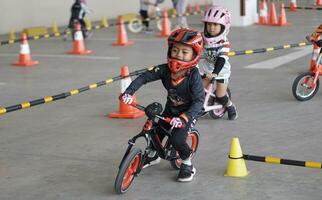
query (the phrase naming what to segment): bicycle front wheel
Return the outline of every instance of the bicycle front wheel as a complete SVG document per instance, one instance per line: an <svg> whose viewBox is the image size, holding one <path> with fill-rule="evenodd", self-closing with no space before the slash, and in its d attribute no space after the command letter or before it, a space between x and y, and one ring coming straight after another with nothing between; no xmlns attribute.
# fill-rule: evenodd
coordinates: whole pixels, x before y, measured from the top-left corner
<svg viewBox="0 0 322 200"><path fill-rule="evenodd" d="M311 85L312 85L314 78L314 73L312 72L307 72L300 74L294 81L292 87L292 92L294 97L299 101L305 101L309 100L314 97L314 96L317 92L319 88L319 79L317 79L317 81L313 88Z"/></svg>
<svg viewBox="0 0 322 200"><path fill-rule="evenodd" d="M133 148L124 160L119 169L115 182L115 192L118 194L122 194L126 192L129 188L133 181L136 175L140 165L142 158L142 153L141 149L137 148Z"/></svg>
<svg viewBox="0 0 322 200"><path fill-rule="evenodd" d="M198 148L199 142L199 138L200 136L198 131L196 130L192 130L192 131L188 133L187 142L187 143L192 151L192 155L191 159L193 159ZM170 162L171 166L175 169L179 170L182 163L182 161L179 157L178 159L172 160ZM179 156L178 151L177 153L173 147L172 150L171 154Z"/></svg>

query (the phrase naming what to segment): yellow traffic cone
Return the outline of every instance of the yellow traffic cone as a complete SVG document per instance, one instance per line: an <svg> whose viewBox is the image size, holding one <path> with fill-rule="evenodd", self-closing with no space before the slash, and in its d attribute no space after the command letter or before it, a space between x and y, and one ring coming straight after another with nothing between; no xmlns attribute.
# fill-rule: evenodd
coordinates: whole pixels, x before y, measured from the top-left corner
<svg viewBox="0 0 322 200"><path fill-rule="evenodd" d="M14 42L16 39L15 33L13 29L11 32L10 30L9 37L9 42L12 42L10 41Z"/></svg>
<svg viewBox="0 0 322 200"><path fill-rule="evenodd" d="M244 177L248 175L248 172L246 167L245 162L243 158L243 155L239 141L240 140L236 137L235 137L232 139L230 152L229 156L229 160L227 170L225 176L238 177Z"/></svg>
<svg viewBox="0 0 322 200"><path fill-rule="evenodd" d="M101 26L106 28L110 26L109 25L107 17L105 17L107 16L103 17L101 22Z"/></svg>
<svg viewBox="0 0 322 200"><path fill-rule="evenodd" d="M87 31L93 30L92 29L92 27L90 19L87 17L85 17L85 26Z"/></svg>
<svg viewBox="0 0 322 200"><path fill-rule="evenodd" d="M60 35L57 24L56 22L53 22L52 29L52 33L56 36L60 36Z"/></svg>

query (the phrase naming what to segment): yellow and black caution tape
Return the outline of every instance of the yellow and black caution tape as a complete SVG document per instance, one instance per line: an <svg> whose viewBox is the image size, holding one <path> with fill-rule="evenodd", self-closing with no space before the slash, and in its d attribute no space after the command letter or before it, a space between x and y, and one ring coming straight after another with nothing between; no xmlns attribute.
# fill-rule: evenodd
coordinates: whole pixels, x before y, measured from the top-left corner
<svg viewBox="0 0 322 200"><path fill-rule="evenodd" d="M27 37L27 40L31 40L46 39L54 37L59 37L71 34L70 31L68 32L59 32L48 34L34 36L30 37L32 36ZM110 27L117 26L119 25L118 21L117 23L113 23L106 25L94 25L88 28L88 30L96 30ZM14 39L16 40L1 41L0 46L5 45L13 44L22 42L21 41L21 39ZM189 13L185 13L183 16L197 15L203 12L199 11L199 12L194 11L196 12ZM146 21L149 21L162 19L162 17L155 17L151 18L147 18ZM172 15L169 17L174 18L180 16L178 15ZM126 22L123 24L127 24L130 22Z"/></svg>
<svg viewBox="0 0 322 200"><path fill-rule="evenodd" d="M247 50L241 50L228 52L228 56L246 55L248 55L258 53L263 53L278 50L293 48L297 47L301 47L309 45L313 45L312 44L311 42L299 42L301 43L287 44L286 44L278 46L266 48L251 49Z"/></svg>
<svg viewBox="0 0 322 200"><path fill-rule="evenodd" d="M82 88L73 90L69 92L67 92L52 96L49 96L39 99L7 107L0 107L0 115L3 114L17 110L28 108L37 105L47 103L61 99L78 94L85 91L89 90L108 84L117 80L118 80L122 79L121 75L113 78L83 87ZM310 45L313 43L304 42L300 42L302 43L291 44L287 44L279 46L267 48L254 49L250 50L245 50L233 51L228 53L228 56L247 55L258 53L270 52L271 51L291 48L298 47L307 46L305 45ZM148 69L143 69L133 72L128 76L133 76L138 75L150 69L152 68Z"/></svg>
<svg viewBox="0 0 322 200"><path fill-rule="evenodd" d="M244 153L243 158L246 160L256 161L260 162L264 162L274 164L292 165L297 166L312 168L316 168L321 169L322 167L322 163L309 161L303 161L284 159L276 157L269 156L263 157L264 156L246 155Z"/></svg>
<svg viewBox="0 0 322 200"><path fill-rule="evenodd" d="M297 6L297 9L312 10L322 10L322 7L313 7L301 6ZM286 9L290 9L290 7L289 6L285 6Z"/></svg>
<svg viewBox="0 0 322 200"><path fill-rule="evenodd" d="M77 89L74 89L68 92L66 92L51 96L47 96L42 98L26 102L25 102L11 106L5 107L0 107L0 115L6 114L6 113L15 111L32 107L38 105L48 103L59 100L64 99L71 96L74 96L80 93L97 88L101 86L109 84L115 81L120 80L127 77L122 77L120 74L119 76L102 81ZM133 72L128 75L131 76L135 76L140 74L148 70L154 69L152 68L154 67L151 68L138 70Z"/></svg>

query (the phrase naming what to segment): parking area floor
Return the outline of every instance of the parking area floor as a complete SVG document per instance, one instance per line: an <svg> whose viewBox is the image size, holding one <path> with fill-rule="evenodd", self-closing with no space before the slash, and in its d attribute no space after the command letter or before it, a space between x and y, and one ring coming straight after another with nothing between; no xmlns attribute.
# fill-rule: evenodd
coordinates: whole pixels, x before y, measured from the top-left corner
<svg viewBox="0 0 322 200"><path fill-rule="evenodd" d="M231 57L232 73L230 85L233 102L238 106L239 118L235 121L229 121L226 116L222 119L214 120L207 116L200 119L197 124L201 137L199 149L193 163L198 171L192 183L179 183L175 181L178 172L172 169L168 161L163 161L158 165L145 169L125 195L116 195L114 191L114 182L118 167L127 146L128 139L139 132L146 117L135 119L109 119L106 114L118 110L118 97L120 93L120 83L116 82L69 98L0 116L0 200L42 200L135 199L139 200L150 199L219 199L223 200L240 199L299 199L321 200L322 179L321 170L308 168L260 163L246 161L246 165L250 173L246 178L223 177L227 166L231 137L239 137L242 149L245 154L265 156L269 155L296 160L321 162L322 140L320 121L322 117L322 94L320 90L312 100L305 102L295 101L291 91L292 84L297 75L308 70L312 46L256 54ZM133 71L166 62L167 41L153 34L135 34L128 32L129 39L135 44L127 47L115 47L111 45L117 38L117 27L112 27L108 29L95 31L92 38L86 41L86 47L94 52L87 56L69 56L64 53L72 48L72 42L54 38L29 42L33 58L39 61L40 65L29 67L15 67L10 64L18 61L19 44L0 47L0 106L4 107L72 90L119 75L121 66L125 64ZM232 27L229 36L232 51L274 46L305 41L305 35L312 32L321 22L321 11L311 10L301 10L297 12L287 12L287 18L291 25L283 27L260 26ZM165 103L165 91L159 82L155 82L141 88L136 95L139 104L146 105L154 101ZM189 21L191 27L202 31L201 16L190 16ZM276 60L281 57L289 61L278 65Z"/></svg>

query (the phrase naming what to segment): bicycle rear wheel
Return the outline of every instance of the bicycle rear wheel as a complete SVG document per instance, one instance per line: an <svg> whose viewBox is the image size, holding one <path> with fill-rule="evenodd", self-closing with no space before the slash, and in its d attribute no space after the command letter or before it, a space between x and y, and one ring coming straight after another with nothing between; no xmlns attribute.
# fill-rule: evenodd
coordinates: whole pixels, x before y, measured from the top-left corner
<svg viewBox="0 0 322 200"><path fill-rule="evenodd" d="M187 142L189 146L192 151L192 160L198 148L199 143L199 139L200 135L198 131L197 130L193 130L188 134L187 141ZM172 160L170 162L171 166L175 169L177 170L180 169L181 163L182 165L182 160L179 158L178 159ZM171 154L176 156L179 157L179 156L178 151L177 153L173 147L172 150Z"/></svg>
<svg viewBox="0 0 322 200"><path fill-rule="evenodd" d="M314 87L312 89L311 84L313 83L314 77L314 73L312 72L307 72L300 74L294 81L292 87L292 92L294 97L299 101L305 101L309 100L314 97L314 96L317 92L319 88L319 79L317 79L317 81Z"/></svg>
<svg viewBox="0 0 322 200"><path fill-rule="evenodd" d="M141 149L137 148L133 148L124 160L119 169L115 182L115 192L118 194L122 194L126 192L129 188L133 181L139 168L142 158L142 153Z"/></svg>
<svg viewBox="0 0 322 200"><path fill-rule="evenodd" d="M212 117L214 119L219 119L223 117L226 111L226 107L222 107L222 108L210 110L209 113L210 117ZM211 106L216 105L220 105L220 104L216 102L216 98L212 97L210 99L209 97L208 105ZM231 93L229 88L227 88L227 93L230 99L231 99ZM213 92L216 93L216 92L217 91Z"/></svg>
<svg viewBox="0 0 322 200"><path fill-rule="evenodd" d="M138 33L142 31L143 29L143 25L141 20L137 18L133 18L135 19L130 20L128 24L128 27L130 31L134 33Z"/></svg>

